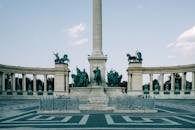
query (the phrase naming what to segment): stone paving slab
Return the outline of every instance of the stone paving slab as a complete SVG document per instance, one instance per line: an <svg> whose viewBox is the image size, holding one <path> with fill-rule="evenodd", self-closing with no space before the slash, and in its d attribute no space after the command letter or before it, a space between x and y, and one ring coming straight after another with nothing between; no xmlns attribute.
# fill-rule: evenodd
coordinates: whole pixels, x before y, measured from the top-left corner
<svg viewBox="0 0 195 130"><path fill-rule="evenodd" d="M111 112L110 113L106 112L99 113L87 112L83 113L55 114L46 114L36 113L39 109L38 102L40 101L36 100L0 100L0 104L7 104L4 106L0 106L1 112L0 121L0 130L13 130L11 129L21 130L26 129L31 130L38 130L42 129L45 130L55 130L70 129L79 130L90 129L98 130L96 129L105 130L125 129L142 130L149 130L147 129L156 130L195 130L195 113L189 110L185 110L178 108L163 105L163 106L156 105L155 109L159 111L156 113L119 113L115 114ZM13 109L14 104L18 109ZM8 109L1 109L3 107ZM191 100L189 104L190 107ZM186 101L185 104L188 105ZM178 104L178 101L175 102Z"/></svg>

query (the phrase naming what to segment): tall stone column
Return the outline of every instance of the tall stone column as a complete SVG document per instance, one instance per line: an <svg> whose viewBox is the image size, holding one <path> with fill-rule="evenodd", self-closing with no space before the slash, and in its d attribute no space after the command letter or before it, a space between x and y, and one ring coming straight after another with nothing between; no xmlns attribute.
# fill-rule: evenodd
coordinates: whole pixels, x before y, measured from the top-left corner
<svg viewBox="0 0 195 130"><path fill-rule="evenodd" d="M150 91L153 91L153 74L149 74L150 78Z"/></svg>
<svg viewBox="0 0 195 130"><path fill-rule="evenodd" d="M93 50L92 55L103 55L102 50L102 1L100 0L93 0Z"/></svg>
<svg viewBox="0 0 195 130"><path fill-rule="evenodd" d="M37 90L36 87L36 74L33 74L33 91L35 95Z"/></svg>
<svg viewBox="0 0 195 130"><path fill-rule="evenodd" d="M93 0L93 46L92 55L88 57L88 60L90 64L90 80L93 84L94 80L94 75L93 71L98 67L100 69L101 73L101 79L104 84L105 82L105 72L106 68L105 66L107 59L107 57L103 55L102 48L102 1L100 0Z"/></svg>
<svg viewBox="0 0 195 130"><path fill-rule="evenodd" d="M45 74L44 77L44 91L46 94L47 90L47 74Z"/></svg>

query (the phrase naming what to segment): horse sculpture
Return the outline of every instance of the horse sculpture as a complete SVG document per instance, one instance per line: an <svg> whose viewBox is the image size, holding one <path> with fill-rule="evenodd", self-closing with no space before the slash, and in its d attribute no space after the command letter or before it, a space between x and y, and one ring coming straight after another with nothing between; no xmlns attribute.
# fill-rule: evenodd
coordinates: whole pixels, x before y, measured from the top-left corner
<svg viewBox="0 0 195 130"><path fill-rule="evenodd" d="M142 56L141 52L137 51L136 50L136 55L134 56L129 55L131 54L127 54L128 59L129 63L131 63L136 62L141 63L143 59L142 60Z"/></svg>
<svg viewBox="0 0 195 130"><path fill-rule="evenodd" d="M63 54L65 55L60 59L60 63L62 63L69 62L68 55L67 54Z"/></svg>
<svg viewBox="0 0 195 130"><path fill-rule="evenodd" d="M136 62L137 59L136 56L132 56L129 54L127 54L128 60L130 62Z"/></svg>
<svg viewBox="0 0 195 130"><path fill-rule="evenodd" d="M55 63L65 63L69 62L68 55L67 54L63 54L65 55L61 58L60 58L58 53L54 53L55 58L56 56Z"/></svg>

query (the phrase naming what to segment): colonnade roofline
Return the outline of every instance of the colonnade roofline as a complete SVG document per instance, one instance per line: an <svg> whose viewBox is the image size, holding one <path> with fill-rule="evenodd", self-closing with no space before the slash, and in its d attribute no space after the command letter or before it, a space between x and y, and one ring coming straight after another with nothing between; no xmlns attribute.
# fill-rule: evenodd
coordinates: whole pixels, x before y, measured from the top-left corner
<svg viewBox="0 0 195 130"><path fill-rule="evenodd" d="M185 72L195 72L195 64L190 64L188 65L182 65L172 66L168 66L152 67L136 67L130 68L129 66L128 70L133 71L138 71L136 70L142 71L143 74L153 73L157 74L164 73L178 73L182 72L180 73Z"/></svg>
<svg viewBox="0 0 195 130"><path fill-rule="evenodd" d="M9 73L15 73L30 74L43 74L54 75L56 70L55 68L47 68L31 67L26 67L18 66L4 65L0 64L0 72Z"/></svg>

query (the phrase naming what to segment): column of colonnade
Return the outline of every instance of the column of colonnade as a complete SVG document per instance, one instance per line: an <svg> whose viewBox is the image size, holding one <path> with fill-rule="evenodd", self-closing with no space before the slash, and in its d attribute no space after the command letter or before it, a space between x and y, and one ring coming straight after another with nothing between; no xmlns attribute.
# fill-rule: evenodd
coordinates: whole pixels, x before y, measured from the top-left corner
<svg viewBox="0 0 195 130"><path fill-rule="evenodd" d="M0 75L0 92L4 95L6 95L8 90L7 91L6 84L6 79L8 79L8 75L12 77L10 77L11 79L11 87L10 85L11 89L10 91L12 94L16 94L17 92L16 85L17 87L16 80L16 76L15 78L16 73L11 73L1 72ZM28 87L26 83L27 74L23 73L22 74L22 84L21 91L23 95L26 95L28 92L29 91L27 87ZM36 83L37 79L37 74L32 74L33 76L33 84L32 89L33 94L37 94L37 84L36 86L37 82ZM47 94L47 76L48 76L47 74L43 74L44 78L43 94ZM18 79L19 81L19 76ZM67 83L68 85L68 82Z"/></svg>
<svg viewBox="0 0 195 130"><path fill-rule="evenodd" d="M181 91L185 91L186 83L186 72L183 72L182 75L182 80Z"/></svg>
<svg viewBox="0 0 195 130"><path fill-rule="evenodd" d="M149 74L150 78L150 91L149 89L150 92L153 91L153 74Z"/></svg>
<svg viewBox="0 0 195 130"><path fill-rule="evenodd" d="M195 72L192 72L192 90L195 94Z"/></svg>
<svg viewBox="0 0 195 130"><path fill-rule="evenodd" d="M164 73L161 73L160 76L160 91L162 92L164 89Z"/></svg>
<svg viewBox="0 0 195 130"><path fill-rule="evenodd" d="M175 88L174 89L175 85L175 73L172 73L171 76L171 92L173 92Z"/></svg>

